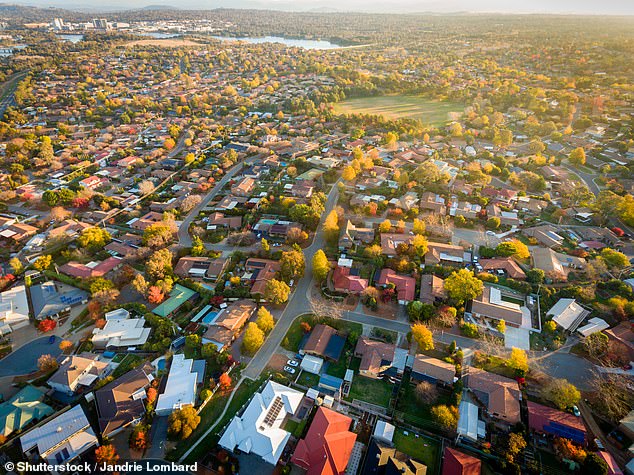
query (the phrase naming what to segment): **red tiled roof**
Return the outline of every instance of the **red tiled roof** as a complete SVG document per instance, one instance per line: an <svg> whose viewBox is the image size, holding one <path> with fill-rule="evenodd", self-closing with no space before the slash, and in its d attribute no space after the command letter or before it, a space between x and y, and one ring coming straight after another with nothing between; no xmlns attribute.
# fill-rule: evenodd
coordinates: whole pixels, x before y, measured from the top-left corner
<svg viewBox="0 0 634 475"><path fill-rule="evenodd" d="M480 475L481 471L481 460L449 447L445 447L442 474L443 475Z"/></svg>
<svg viewBox="0 0 634 475"><path fill-rule="evenodd" d="M363 279L358 276L349 275L350 269L346 267L341 267L337 266L333 273L333 282L335 290L341 291L342 290L352 292L361 292L368 287L368 283L367 279Z"/></svg>
<svg viewBox="0 0 634 475"><path fill-rule="evenodd" d="M326 408L320 407L317 412L306 435L305 439L300 440L291 459L293 463L307 470L307 475L339 475L345 473L346 468L356 440L356 435L348 430L352 421L350 418Z"/></svg>
<svg viewBox="0 0 634 475"><path fill-rule="evenodd" d="M382 285L394 284L398 293L398 300L413 301L415 297L416 281L413 277L396 274L392 269L383 269L380 274L377 284Z"/></svg>

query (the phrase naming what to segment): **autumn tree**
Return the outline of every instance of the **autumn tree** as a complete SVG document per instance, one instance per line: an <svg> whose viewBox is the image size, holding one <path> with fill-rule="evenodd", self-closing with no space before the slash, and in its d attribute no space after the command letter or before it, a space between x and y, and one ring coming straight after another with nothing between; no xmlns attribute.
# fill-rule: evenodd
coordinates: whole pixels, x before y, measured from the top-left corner
<svg viewBox="0 0 634 475"><path fill-rule="evenodd" d="M270 279L265 285L264 293L263 295L266 301L270 302L277 305L287 302L290 294L290 288L286 282L275 279Z"/></svg>
<svg viewBox="0 0 634 475"><path fill-rule="evenodd" d="M622 269L629 266L630 264L628 257L624 254L618 251L608 248L604 248L601 252L601 257L610 269Z"/></svg>
<svg viewBox="0 0 634 475"><path fill-rule="evenodd" d="M41 320L38 325L38 330L41 332L45 333L51 331L55 329L57 325L57 323L55 320L48 318Z"/></svg>
<svg viewBox="0 0 634 475"><path fill-rule="evenodd" d="M110 465L116 464L119 459L119 455L117 454L114 446L110 444L106 445L102 445L95 450L95 457L97 464L101 465L105 464Z"/></svg>
<svg viewBox="0 0 634 475"><path fill-rule="evenodd" d="M13 273L13 274L17 275L22 274L24 270L24 266L18 257L14 257L9 260L9 266L10 266Z"/></svg>
<svg viewBox="0 0 634 475"><path fill-rule="evenodd" d="M508 462L513 463L518 455L526 448L527 444L525 438L520 434L512 432L508 434L505 446L505 456Z"/></svg>
<svg viewBox="0 0 634 475"><path fill-rule="evenodd" d="M151 225L144 230L142 241L144 245L153 248L161 248L167 246L172 241L174 234L174 228L168 223L160 222Z"/></svg>
<svg viewBox="0 0 634 475"><path fill-rule="evenodd" d="M145 295L148 290L148 284L145 279L143 275L139 273L135 275L134 279L132 280L131 284L135 291L142 295Z"/></svg>
<svg viewBox="0 0 634 475"><path fill-rule="evenodd" d="M528 359L527 355L525 351L519 348L513 347L511 351L511 355L507 361L507 366L513 369L518 372L522 373L526 373L528 370Z"/></svg>
<svg viewBox="0 0 634 475"><path fill-rule="evenodd" d="M64 353L69 353L72 349L74 345L72 341L68 340L62 340L59 345L59 349Z"/></svg>
<svg viewBox="0 0 634 475"><path fill-rule="evenodd" d="M418 256L423 256L427 253L428 247L428 242L426 238L422 235L415 235L412 241L412 246Z"/></svg>
<svg viewBox="0 0 634 475"><path fill-rule="evenodd" d="M171 413L168 419L168 433L173 437L177 437L181 439L187 439L198 426L200 422L200 417L192 406L186 406Z"/></svg>
<svg viewBox="0 0 634 475"><path fill-rule="evenodd" d="M304 276L305 268L305 258L303 252L297 249L290 250L292 251L283 252L279 261L280 269L279 273L281 278L286 282L290 282L292 280L296 281Z"/></svg>
<svg viewBox="0 0 634 475"><path fill-rule="evenodd" d="M592 358L598 358L602 356L606 353L608 349L609 339L607 335L602 332L596 332L584 338L583 343L584 347L588 353Z"/></svg>
<svg viewBox="0 0 634 475"><path fill-rule="evenodd" d="M520 241L516 239L511 239L513 240L503 242L499 244L496 248L496 254L505 257L511 256L515 257L519 259L528 259L530 256L530 252L528 248L525 244Z"/></svg>
<svg viewBox="0 0 634 475"><path fill-rule="evenodd" d="M111 239L111 237L107 230L94 226L96 227L85 228L77 239L77 243L79 247L91 250L103 249Z"/></svg>
<svg viewBox="0 0 634 475"><path fill-rule="evenodd" d="M417 235L424 235L426 231L426 226L425 222L417 218L416 217L413 221L413 223L412 232Z"/></svg>
<svg viewBox="0 0 634 475"><path fill-rule="evenodd" d="M168 249L161 249L154 252L149 258L146 263L146 272L155 279L163 279L172 273L172 267L173 253Z"/></svg>
<svg viewBox="0 0 634 475"><path fill-rule="evenodd" d="M340 228L339 227L339 217L336 210L332 210L327 216L325 220L324 219L323 229L326 239L329 243L333 244L337 242L339 237Z"/></svg>
<svg viewBox="0 0 634 475"><path fill-rule="evenodd" d="M433 335L431 331L427 327L427 326L421 323L415 323L411 328L412 336L413 340L417 343L419 351L425 351L434 349Z"/></svg>
<svg viewBox="0 0 634 475"><path fill-rule="evenodd" d="M330 264L326 255L323 250L319 249L314 255L312 261L313 270L313 274L315 278L318 282L323 282L326 278L330 270Z"/></svg>
<svg viewBox="0 0 634 475"><path fill-rule="evenodd" d="M571 407L579 402L581 396L577 388L566 380L567 379L551 379L548 383L543 386L541 393L543 398L551 402L558 408L563 410Z"/></svg>
<svg viewBox="0 0 634 475"><path fill-rule="evenodd" d="M52 355L48 354L44 354L38 358L38 369L41 371L46 373L57 369L59 365L56 359Z"/></svg>
<svg viewBox="0 0 634 475"><path fill-rule="evenodd" d="M221 389L226 391L227 390L231 388L232 383L232 379L229 374L225 372L226 373L222 373L219 379L218 383Z"/></svg>
<svg viewBox="0 0 634 475"><path fill-rule="evenodd" d="M257 318L256 323L259 328L266 334L267 334L273 329L275 325L275 321L271 313L264 307L260 307L257 313Z"/></svg>
<svg viewBox="0 0 634 475"><path fill-rule="evenodd" d="M482 294L484 286L482 281L478 279L474 276L473 272L467 269L461 269L454 272L444 280L444 288L450 298L461 304L477 297Z"/></svg>
<svg viewBox="0 0 634 475"><path fill-rule="evenodd" d="M52 264L52 256L50 255L43 255L39 257L38 257L33 264L33 266L36 270L41 271L48 269Z"/></svg>
<svg viewBox="0 0 634 475"><path fill-rule="evenodd" d="M440 405L432 407L430 411L431 417L433 421L447 431L455 431L457 427L458 419L458 409L454 406L449 406L442 404L444 405Z"/></svg>
<svg viewBox="0 0 634 475"><path fill-rule="evenodd" d="M350 182L354 180L356 178L357 174L356 170L351 166L346 166L343 171L342 173L342 177L345 181Z"/></svg>
<svg viewBox="0 0 634 475"><path fill-rule="evenodd" d="M198 206L202 201L201 195L191 194L184 198L179 207L180 211L186 214L188 213Z"/></svg>
<svg viewBox="0 0 634 475"><path fill-rule="evenodd" d="M577 166L581 166L585 165L586 161L586 155L585 151L582 147L578 147L570 152L569 156L569 160L571 164Z"/></svg>
<svg viewBox="0 0 634 475"><path fill-rule="evenodd" d="M254 355L262 345L264 342L265 337L264 333L255 322L249 322L244 333L242 344L242 350L246 353L250 355Z"/></svg>
<svg viewBox="0 0 634 475"><path fill-rule="evenodd" d="M149 444L147 427L139 423L135 428L131 434L129 441L129 445L131 449L139 451L143 451L147 448Z"/></svg>
<svg viewBox="0 0 634 475"><path fill-rule="evenodd" d="M392 227L392 224L390 220L387 219L385 220L379 224L378 229L380 233L389 233Z"/></svg>
<svg viewBox="0 0 634 475"><path fill-rule="evenodd" d="M160 304L165 299L165 295L162 291L158 286L150 286L148 289L148 293L147 298L148 302L152 303L153 304Z"/></svg>

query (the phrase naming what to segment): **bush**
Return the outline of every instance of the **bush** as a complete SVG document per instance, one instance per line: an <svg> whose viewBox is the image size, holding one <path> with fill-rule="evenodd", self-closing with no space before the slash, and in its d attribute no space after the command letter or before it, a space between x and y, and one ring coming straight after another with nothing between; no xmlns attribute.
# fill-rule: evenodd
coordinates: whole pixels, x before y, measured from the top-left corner
<svg viewBox="0 0 634 475"><path fill-rule="evenodd" d="M478 326L472 323L463 323L460 328L463 335L469 338L478 338L479 336L479 331Z"/></svg>

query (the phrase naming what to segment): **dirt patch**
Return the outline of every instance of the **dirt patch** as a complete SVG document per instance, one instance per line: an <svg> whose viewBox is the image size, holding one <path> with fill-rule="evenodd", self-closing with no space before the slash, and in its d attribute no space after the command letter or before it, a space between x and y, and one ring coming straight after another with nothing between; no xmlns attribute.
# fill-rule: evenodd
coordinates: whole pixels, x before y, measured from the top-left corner
<svg viewBox="0 0 634 475"><path fill-rule="evenodd" d="M287 355L275 353L270 359L268 365L272 370L282 372L285 365L288 359Z"/></svg>
<svg viewBox="0 0 634 475"><path fill-rule="evenodd" d="M143 40L138 40L130 42L125 45L126 47L143 46L158 46L170 48L184 47L197 46L205 46L201 44L191 40L183 39L147 39Z"/></svg>

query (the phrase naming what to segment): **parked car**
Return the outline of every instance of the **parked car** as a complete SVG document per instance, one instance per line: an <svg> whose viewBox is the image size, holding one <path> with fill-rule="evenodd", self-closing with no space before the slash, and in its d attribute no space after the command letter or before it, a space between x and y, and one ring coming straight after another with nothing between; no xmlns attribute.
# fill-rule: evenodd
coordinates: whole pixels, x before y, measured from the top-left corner
<svg viewBox="0 0 634 475"><path fill-rule="evenodd" d="M288 372L290 374L294 374L296 373L296 369L289 366L284 366L284 371Z"/></svg>
<svg viewBox="0 0 634 475"><path fill-rule="evenodd" d="M295 360L288 360L286 364L291 367L297 367L299 366L299 362Z"/></svg>
<svg viewBox="0 0 634 475"><path fill-rule="evenodd" d="M572 408L573 413L576 417L580 417L581 415L581 414L577 406L575 405L573 405Z"/></svg>
<svg viewBox="0 0 634 475"><path fill-rule="evenodd" d="M49 345L50 344L54 344L56 339L55 335L51 335L48 340Z"/></svg>

